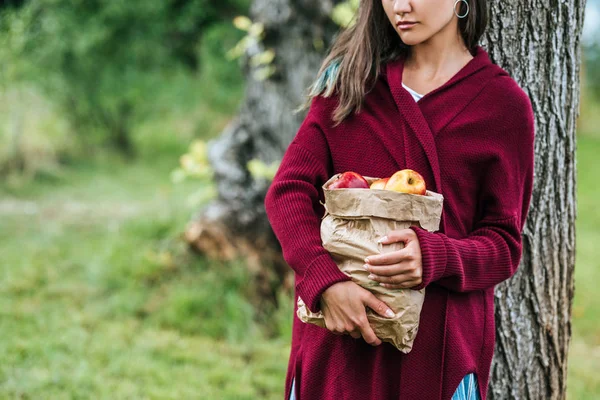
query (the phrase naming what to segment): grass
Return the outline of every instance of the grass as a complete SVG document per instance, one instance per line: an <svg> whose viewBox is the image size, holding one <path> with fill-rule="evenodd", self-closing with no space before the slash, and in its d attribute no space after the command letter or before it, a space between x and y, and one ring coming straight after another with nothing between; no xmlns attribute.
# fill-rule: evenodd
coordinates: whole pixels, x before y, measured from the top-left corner
<svg viewBox="0 0 600 400"><path fill-rule="evenodd" d="M206 62L200 77L173 74L157 90L154 103L159 105L158 112L136 126L133 138L139 157L132 163L102 151L90 159L70 158L66 169L55 165L36 169L34 174L9 173L0 183L0 378L0 399L131 399L273 399L282 397L291 334L292 300L281 293L284 306L273 314L270 329L255 324L253 308L246 297L249 276L242 262L211 262L190 253L180 234L197 206L187 201L200 189L209 187L209 182L187 181L174 185L169 178L192 139L210 139L219 133L229 121L243 95L242 75L236 64L223 61L224 51L236 42L219 40L230 27L218 27L206 34L209 46L202 46L202 57ZM30 146L31 160L46 159L60 149L60 142L49 142L45 154ZM38 131L26 128L23 133L34 140ZM277 338L267 336L274 331Z"/></svg>
<svg viewBox="0 0 600 400"><path fill-rule="evenodd" d="M214 398L231 399L280 398L289 347L289 336L267 340L252 320L252 308L243 296L247 276L241 263L209 263L188 253L178 235L193 210L184 201L198 186L194 181L172 186L169 181L170 163L127 164L115 160L110 163L84 165L66 172L59 178L37 181L18 188L3 188L0 203L0 252L2 259L0 272L0 398L161 398Z"/></svg>
<svg viewBox="0 0 600 400"><path fill-rule="evenodd" d="M600 166L597 162L597 155L600 151L600 134L582 133L578 136L577 151L577 206L576 239L575 293L572 318L573 333L569 356L567 397L574 400L585 399L596 399L600 390L600 379L597 372L600 368L600 327L598 323L600 316L600 299L596 294L597 284L600 280L600 271L597 267L600 254L597 247L600 240L600 211L597 206L600 195L600 187L595 183L595 178L600 171Z"/></svg>
<svg viewBox="0 0 600 400"><path fill-rule="evenodd" d="M248 275L242 262L210 262L189 252L180 232L198 206L187 201L200 189L209 187L209 182L187 181L174 185L169 178L192 139L211 139L227 125L243 94L241 70L234 63L224 62L222 52L236 42L222 39L231 28L224 25L206 33L218 48L202 47L202 59L207 61L199 77L173 73L158 87L154 100L158 112L134 127L133 138L139 157L133 163L101 151L88 161L72 156L66 169L53 165L51 156L60 151L61 142L49 138L44 152L33 146L21 148L33 160L50 160L49 167L35 168L35 174L10 173L0 184L0 393L0 399L71 399L75 398L122 399L189 399L198 398L241 399L272 399L281 397L291 334L291 300L273 316L273 324L280 337L267 339L264 328L254 323L254 310L245 297ZM34 144L41 129L25 126L23 133ZM10 113L0 107L0 127L11 126ZM40 115L38 106L32 113Z"/></svg>
<svg viewBox="0 0 600 400"><path fill-rule="evenodd" d="M167 399L171 398L268 399L281 398L289 348L291 313L291 299L277 317L281 330L280 337L268 339L252 321L252 309L244 297L245 270L240 263L218 264L188 254L178 235L193 209L185 200L201 183L193 182L171 185L168 176L175 159L128 164L118 160L91 162L67 170L60 175L41 177L22 186L3 187L0 191L0 252L2 259L0 272L0 397L48 399L77 398L134 398ZM578 142L578 202L576 292L573 314L573 335L569 358L568 395L569 399L593 399L600 391L600 380L595 372L600 368L600 330L596 322L600 315L600 300L594 293L600 274L597 268L600 214L596 206L600 188L594 184L595 157L600 151L600 136L580 135Z"/></svg>

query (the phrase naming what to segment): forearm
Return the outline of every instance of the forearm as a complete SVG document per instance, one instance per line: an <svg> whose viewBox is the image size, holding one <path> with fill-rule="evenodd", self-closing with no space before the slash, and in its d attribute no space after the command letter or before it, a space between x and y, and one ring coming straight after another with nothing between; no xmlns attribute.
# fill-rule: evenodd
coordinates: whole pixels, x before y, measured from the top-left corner
<svg viewBox="0 0 600 400"><path fill-rule="evenodd" d="M320 296L324 290L334 283L350 280L339 268L327 250L323 248L320 233L321 216L324 210L319 202L320 198L318 188L328 178L326 169L304 148L296 144L291 144L283 159L282 164L265 196L265 209L273 230L281 245L284 259L296 274L296 291L311 311L318 313Z"/></svg>
<svg viewBox="0 0 600 400"><path fill-rule="evenodd" d="M441 232L430 232L418 227L411 227L418 236L421 249L423 276L421 285L412 289L419 289L425 287L433 282L454 291L462 292L488 289L511 277L516 271L520 262L522 251L522 243L518 218L514 217L501 220L482 222L469 236L459 239L451 238Z"/></svg>

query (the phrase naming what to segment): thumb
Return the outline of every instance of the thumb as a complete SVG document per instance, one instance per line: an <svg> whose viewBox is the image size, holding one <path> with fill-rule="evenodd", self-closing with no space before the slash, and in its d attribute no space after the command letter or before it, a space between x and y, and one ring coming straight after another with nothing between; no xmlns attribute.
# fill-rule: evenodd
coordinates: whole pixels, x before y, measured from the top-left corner
<svg viewBox="0 0 600 400"><path fill-rule="evenodd" d="M394 318L395 314L387 305L387 304L380 300L372 293L367 291L367 294L365 299L364 304L380 315L387 318Z"/></svg>

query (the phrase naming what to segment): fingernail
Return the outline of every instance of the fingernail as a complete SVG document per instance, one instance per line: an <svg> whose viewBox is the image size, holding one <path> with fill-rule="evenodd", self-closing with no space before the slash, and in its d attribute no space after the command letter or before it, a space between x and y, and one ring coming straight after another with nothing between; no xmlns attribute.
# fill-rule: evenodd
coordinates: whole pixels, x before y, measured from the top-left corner
<svg viewBox="0 0 600 400"><path fill-rule="evenodd" d="M395 315L393 311L389 309L386 312L386 316L391 317L389 318L393 318Z"/></svg>
<svg viewBox="0 0 600 400"><path fill-rule="evenodd" d="M368 278L372 280L376 278L375 277L373 274L371 274L367 276L369 277Z"/></svg>
<svg viewBox="0 0 600 400"><path fill-rule="evenodd" d="M365 263L369 263L369 258L368 257L364 259Z"/></svg>
<svg viewBox="0 0 600 400"><path fill-rule="evenodd" d="M384 236L380 238L376 241L379 243L384 242L382 241L387 241L387 236Z"/></svg>
<svg viewBox="0 0 600 400"><path fill-rule="evenodd" d="M368 271L369 269L368 270L368 265L364 264L363 267L364 269Z"/></svg>

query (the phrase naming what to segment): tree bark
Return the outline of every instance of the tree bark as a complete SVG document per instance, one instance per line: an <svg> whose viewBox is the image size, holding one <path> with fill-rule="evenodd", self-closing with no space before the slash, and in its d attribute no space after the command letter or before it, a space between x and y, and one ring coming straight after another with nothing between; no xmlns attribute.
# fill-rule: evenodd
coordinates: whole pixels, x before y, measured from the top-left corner
<svg viewBox="0 0 600 400"><path fill-rule="evenodd" d="M513 278L496 287L496 348L488 391L490 399L564 399L566 395L567 357L571 334L571 314L574 285L576 194L575 145L576 123L579 113L580 67L580 42L585 0L545 1L492 0L490 4L489 24L481 45L487 49L492 61L504 68L528 94L532 102L536 118L536 136L535 185L529 214L523 233L523 256L520 268ZM299 127L305 114L293 115L291 110L302 100L302 92L313 78L325 53L314 49L313 42L315 34L323 39L326 49L336 29L328 17L332 1L295 0L254 0L252 17L265 23L267 29L266 46L275 48L279 75L262 82L254 80L249 69L246 98L237 118L210 147L210 160L216 172L219 198L200 213L187 230L187 238L195 247L212 256L226 257L245 256L262 283L261 292L273 294L273 281L290 288L293 281L264 213L263 200L269 181L252 179L244 164L251 158L258 158L267 163L279 160Z"/></svg>
<svg viewBox="0 0 600 400"><path fill-rule="evenodd" d="M535 165L535 183L530 210L523 233L524 248L521 265L514 277L496 288L496 345L489 390L489 399L564 399L566 395L567 357L571 334L571 314L574 289L576 192L575 150L576 146L576 124L579 113L580 81L580 40L586 0L550 1L532 0L524 1L502 1L490 2L490 21L484 45L495 63L506 69L528 94L532 102L536 118Z"/></svg>
<svg viewBox="0 0 600 400"><path fill-rule="evenodd" d="M203 209L195 216L186 229L185 238L195 249L209 257L227 260L243 258L255 276L256 301L276 303L276 292L282 285L291 291L293 284L293 273L282 258L281 249L266 217L264 206L264 196L270 183L268 179L254 178L245 166L250 159L256 158L268 164L280 161L283 153L291 141L304 117L306 112L296 114L292 111L302 103L304 92L314 78L329 44L338 29L329 16L335 0L255 0L251 6L250 17L253 21L264 23L266 35L259 45L247 49L246 59L267 49L274 49L276 55L274 61L277 72L263 82L254 78L254 69L245 62L246 93L237 117L229 124L218 138L208 142L209 157L218 190L218 198Z"/></svg>

